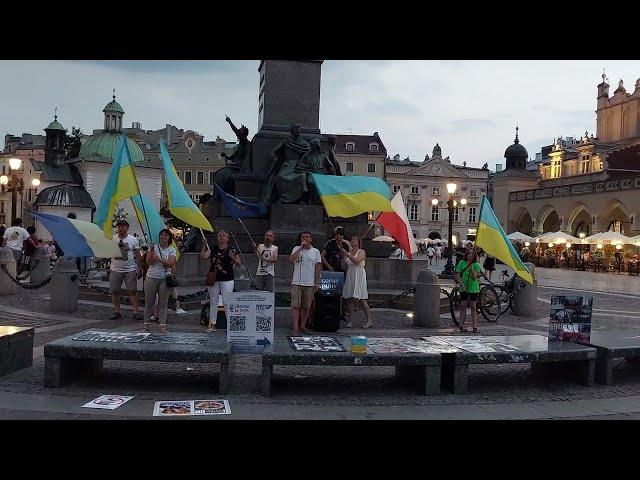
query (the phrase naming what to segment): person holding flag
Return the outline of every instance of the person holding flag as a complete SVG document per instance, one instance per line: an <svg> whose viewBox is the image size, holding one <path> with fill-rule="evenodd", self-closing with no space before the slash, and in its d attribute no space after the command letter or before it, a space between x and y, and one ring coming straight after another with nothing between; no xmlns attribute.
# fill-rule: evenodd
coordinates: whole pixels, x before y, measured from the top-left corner
<svg viewBox="0 0 640 480"><path fill-rule="evenodd" d="M474 333L478 333L477 324L477 317L476 302L480 288L478 275L481 271L481 266L478 261L476 249L473 247L466 250L465 258L459 261L455 270L455 281L460 284L460 332L466 332L469 330L463 327L466 319L467 301L471 309L472 328Z"/></svg>

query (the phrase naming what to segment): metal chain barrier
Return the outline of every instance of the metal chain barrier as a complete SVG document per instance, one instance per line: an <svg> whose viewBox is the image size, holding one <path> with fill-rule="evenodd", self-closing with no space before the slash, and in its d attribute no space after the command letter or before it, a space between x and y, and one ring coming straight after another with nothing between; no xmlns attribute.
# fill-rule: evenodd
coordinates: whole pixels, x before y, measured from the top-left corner
<svg viewBox="0 0 640 480"><path fill-rule="evenodd" d="M410 294L415 293L415 287L411 287L405 291L386 300L380 301L369 305L370 308L390 308L390 305L396 301L409 295ZM354 312L363 310L363 306L359 305L358 307L354 309Z"/></svg>
<svg viewBox="0 0 640 480"><path fill-rule="evenodd" d="M178 301L183 302L205 295L208 291L205 289L191 294L183 295L178 295ZM109 288L90 284L91 283L86 283L82 285L100 293L108 296L112 296ZM128 303L130 300L130 295L121 295L120 298Z"/></svg>
<svg viewBox="0 0 640 480"><path fill-rule="evenodd" d="M36 290L42 288L51 282L52 277L50 276L42 282L38 284L25 284L21 283L19 279L11 275L4 264L0 264L0 268L12 281L15 284L21 288L27 290Z"/></svg>

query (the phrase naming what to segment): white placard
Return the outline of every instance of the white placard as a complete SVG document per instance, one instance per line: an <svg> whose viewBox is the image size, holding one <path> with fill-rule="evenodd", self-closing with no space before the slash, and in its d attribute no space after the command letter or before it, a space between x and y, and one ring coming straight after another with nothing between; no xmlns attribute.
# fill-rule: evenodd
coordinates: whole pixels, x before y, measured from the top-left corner
<svg viewBox="0 0 640 480"><path fill-rule="evenodd" d="M133 398L133 396L111 395L103 395L95 399L82 406L84 408L107 409L111 410L115 409L119 407Z"/></svg>
<svg viewBox="0 0 640 480"><path fill-rule="evenodd" d="M254 352L259 353L267 346L272 344L274 339L275 303L275 296L273 292L257 291L241 291L225 293L225 299L227 322L227 341L232 343L235 350L250 353Z"/></svg>

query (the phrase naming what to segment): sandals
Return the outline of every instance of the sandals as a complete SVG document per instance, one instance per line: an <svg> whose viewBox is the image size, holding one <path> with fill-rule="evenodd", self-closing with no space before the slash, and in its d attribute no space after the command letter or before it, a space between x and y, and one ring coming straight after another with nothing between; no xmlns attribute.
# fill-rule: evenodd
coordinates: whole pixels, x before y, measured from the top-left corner
<svg viewBox="0 0 640 480"><path fill-rule="evenodd" d="M361 327L364 329L368 329L372 328L373 324L371 323L366 323Z"/></svg>
<svg viewBox="0 0 640 480"><path fill-rule="evenodd" d="M478 328L473 328L473 333L479 333L479 332Z"/></svg>
<svg viewBox="0 0 640 480"><path fill-rule="evenodd" d="M468 329L460 326L459 329L460 332L465 333L469 331Z"/></svg>

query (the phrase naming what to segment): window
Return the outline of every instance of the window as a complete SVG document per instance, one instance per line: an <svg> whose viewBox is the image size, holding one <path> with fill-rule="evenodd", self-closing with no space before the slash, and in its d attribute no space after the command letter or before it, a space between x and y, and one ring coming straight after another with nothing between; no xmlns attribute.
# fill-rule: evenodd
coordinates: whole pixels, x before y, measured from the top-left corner
<svg viewBox="0 0 640 480"><path fill-rule="evenodd" d="M0 213L5 213L5 201L3 200L4 201L0 201Z"/></svg>
<svg viewBox="0 0 640 480"><path fill-rule="evenodd" d="M375 173L376 171L376 164L374 163L369 163L368 166L368 172L371 173Z"/></svg>
<svg viewBox="0 0 640 480"><path fill-rule="evenodd" d="M32 202L33 200L33 189L28 189L28 202Z"/></svg>
<svg viewBox="0 0 640 480"><path fill-rule="evenodd" d="M3 165L2 168L2 175L6 175L6 165Z"/></svg>
<svg viewBox="0 0 640 480"><path fill-rule="evenodd" d="M210 171L212 172L209 172L209 183L210 185L214 185L215 172L214 171Z"/></svg>
<svg viewBox="0 0 640 480"><path fill-rule="evenodd" d="M438 195L440 194L440 190L439 187L432 187L432 194L434 195Z"/></svg>
<svg viewBox="0 0 640 480"><path fill-rule="evenodd" d="M477 215L476 211L476 207L469 207L469 211L468 222L473 224L477 222L477 220L476 215Z"/></svg>
<svg viewBox="0 0 640 480"><path fill-rule="evenodd" d="M209 156L208 158L207 156L205 159L205 162L209 162L210 160Z"/></svg>
<svg viewBox="0 0 640 480"><path fill-rule="evenodd" d="M200 198L200 194L194 194L194 200L196 204L199 202Z"/></svg>
<svg viewBox="0 0 640 480"><path fill-rule="evenodd" d="M346 150L351 152L355 150L355 144L351 142L347 142L349 143L346 143Z"/></svg>
<svg viewBox="0 0 640 480"><path fill-rule="evenodd" d="M411 189L411 194L417 194L421 193L419 191L419 186L412 186Z"/></svg>
<svg viewBox="0 0 640 480"><path fill-rule="evenodd" d="M379 149L379 145L376 143L371 143L369 146L369 150L372 152L377 152Z"/></svg>
<svg viewBox="0 0 640 480"><path fill-rule="evenodd" d="M408 205L408 212L409 220L411 221L415 221L419 219L418 216L418 204L412 203Z"/></svg>
<svg viewBox="0 0 640 480"><path fill-rule="evenodd" d="M439 221L439 211L438 207L434 206L432 207L431 216L431 220L434 221Z"/></svg>
<svg viewBox="0 0 640 480"><path fill-rule="evenodd" d="M459 222L459 209L457 208L456 207L453 213L453 222Z"/></svg>
<svg viewBox="0 0 640 480"><path fill-rule="evenodd" d="M204 184L204 173L206 172L201 171L197 171L196 174L196 182L199 186L200 185Z"/></svg>
<svg viewBox="0 0 640 480"><path fill-rule="evenodd" d="M190 185L192 182L192 172L190 171L185 171L184 174L184 184L186 185Z"/></svg>
<svg viewBox="0 0 640 480"><path fill-rule="evenodd" d="M354 164L351 162L347 162L346 165L346 170L347 172L351 172L355 171L353 169Z"/></svg>
<svg viewBox="0 0 640 480"><path fill-rule="evenodd" d="M551 178L560 178L561 174L561 160L557 159L559 160L554 160L552 161L551 170Z"/></svg>
<svg viewBox="0 0 640 480"><path fill-rule="evenodd" d="M470 189L470 197L478 197L478 193L477 189Z"/></svg>
<svg viewBox="0 0 640 480"><path fill-rule="evenodd" d="M177 173L178 178L182 180L183 178L182 172L180 171L176 171L176 175Z"/></svg>
<svg viewBox="0 0 640 480"><path fill-rule="evenodd" d="M187 163L188 161L189 163L192 161L191 157L188 157L187 159Z"/></svg>
<svg viewBox="0 0 640 480"><path fill-rule="evenodd" d="M580 173L585 174L585 173L589 173L590 167L590 163L589 156L583 156L583 160L581 161L580 168Z"/></svg>
<svg viewBox="0 0 640 480"><path fill-rule="evenodd" d="M393 193L397 193L400 189L400 186L398 185L394 185L393 188Z"/></svg>

